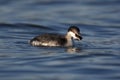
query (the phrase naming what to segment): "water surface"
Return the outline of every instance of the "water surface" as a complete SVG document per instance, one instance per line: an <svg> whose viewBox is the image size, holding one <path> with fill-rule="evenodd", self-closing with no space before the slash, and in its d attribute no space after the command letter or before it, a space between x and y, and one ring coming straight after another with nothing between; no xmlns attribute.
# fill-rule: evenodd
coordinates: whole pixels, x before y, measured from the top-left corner
<svg viewBox="0 0 120 80"><path fill-rule="evenodd" d="M78 0L39 0L21 0L17 1L13 0L1 0L0 3L0 60L0 79L3 80L120 80L120 42L120 20L119 16L120 12L120 0L105 0L107 1L99 0L86 0L82 1ZM40 34L47 33L56 33L65 34L69 26L74 25L79 27L83 36L83 40L79 42L75 41L76 46L74 48L52 47L34 47L29 44L29 40L36 36Z"/></svg>

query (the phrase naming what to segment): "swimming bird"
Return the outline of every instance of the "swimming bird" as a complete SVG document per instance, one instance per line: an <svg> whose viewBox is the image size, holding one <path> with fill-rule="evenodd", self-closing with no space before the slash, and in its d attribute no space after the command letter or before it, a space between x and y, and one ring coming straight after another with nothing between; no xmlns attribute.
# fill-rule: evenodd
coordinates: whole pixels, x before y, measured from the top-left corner
<svg viewBox="0 0 120 80"><path fill-rule="evenodd" d="M30 44L33 46L47 46L51 47L55 46L68 47L72 47L73 45L73 39L78 40L82 40L82 38L79 28L76 26L70 26L68 29L67 33L64 35L52 33L48 33L37 36L30 40Z"/></svg>

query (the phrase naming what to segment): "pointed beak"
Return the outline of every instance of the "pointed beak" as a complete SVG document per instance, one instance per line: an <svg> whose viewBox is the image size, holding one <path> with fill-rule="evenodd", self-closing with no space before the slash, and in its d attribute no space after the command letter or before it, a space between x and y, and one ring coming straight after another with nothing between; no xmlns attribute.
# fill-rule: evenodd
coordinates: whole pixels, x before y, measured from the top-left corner
<svg viewBox="0 0 120 80"><path fill-rule="evenodd" d="M80 34L76 34L77 40L82 40L83 39L81 35Z"/></svg>

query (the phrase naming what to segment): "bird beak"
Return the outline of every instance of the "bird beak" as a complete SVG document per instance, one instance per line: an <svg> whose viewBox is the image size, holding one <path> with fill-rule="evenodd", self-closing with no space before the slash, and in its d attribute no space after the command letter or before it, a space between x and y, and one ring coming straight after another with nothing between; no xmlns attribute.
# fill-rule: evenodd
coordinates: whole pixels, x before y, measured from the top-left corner
<svg viewBox="0 0 120 80"><path fill-rule="evenodd" d="M82 40L83 39L81 35L80 34L76 34L77 40Z"/></svg>

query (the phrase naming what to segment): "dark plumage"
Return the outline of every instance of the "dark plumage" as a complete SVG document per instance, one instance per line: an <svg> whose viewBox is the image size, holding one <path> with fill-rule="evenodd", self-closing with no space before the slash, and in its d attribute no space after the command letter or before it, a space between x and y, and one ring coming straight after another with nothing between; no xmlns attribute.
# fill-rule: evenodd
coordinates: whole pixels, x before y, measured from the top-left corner
<svg viewBox="0 0 120 80"><path fill-rule="evenodd" d="M30 44L34 46L72 46L72 39L74 39L81 40L82 38L80 34L80 32L79 28L75 26L71 26L68 30L67 34L65 35L63 35L51 33L47 34L49 33L45 34L44 34L37 36L31 40L30 39Z"/></svg>
<svg viewBox="0 0 120 80"><path fill-rule="evenodd" d="M37 36L31 40L30 41L31 44L33 41L41 42L41 44L44 43L52 42L50 43L55 44L58 45L56 46L63 45L68 41L65 39L65 36L57 34L49 33L50 34L46 33L48 34L42 34L44 35ZM43 46L42 44L41 46ZM39 46L39 45L38 44L38 46Z"/></svg>

